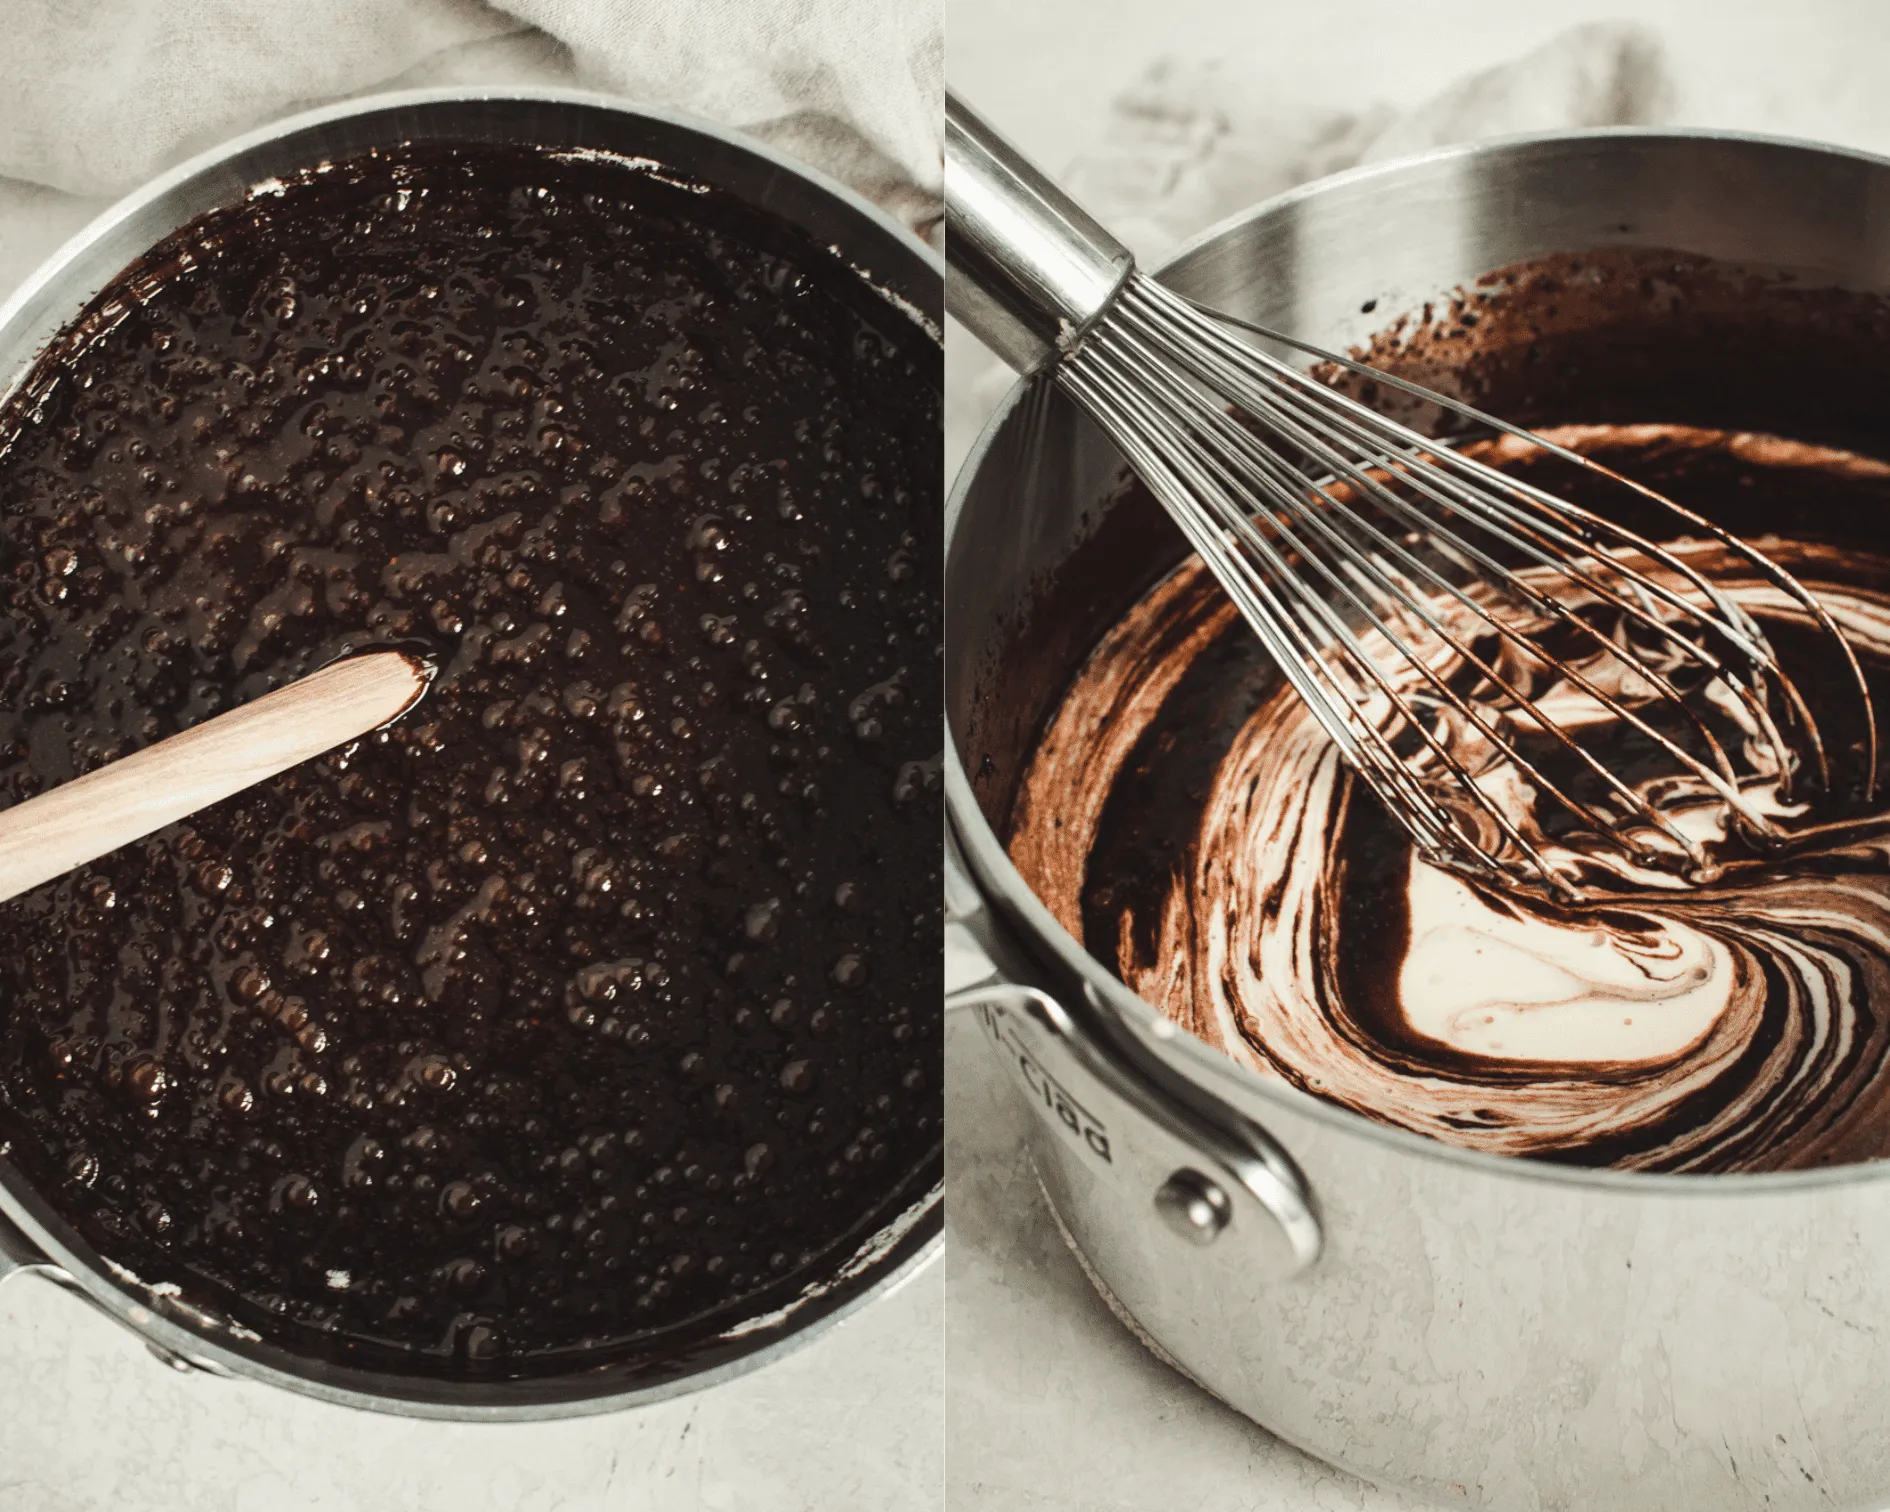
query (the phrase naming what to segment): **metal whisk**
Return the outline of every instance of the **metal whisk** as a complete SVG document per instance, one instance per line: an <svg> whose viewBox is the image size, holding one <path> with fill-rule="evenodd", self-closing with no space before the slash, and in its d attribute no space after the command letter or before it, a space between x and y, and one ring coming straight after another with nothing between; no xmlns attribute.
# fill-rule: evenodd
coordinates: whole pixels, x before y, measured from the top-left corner
<svg viewBox="0 0 1890 1512"><path fill-rule="evenodd" d="M1849 799L1872 797L1877 757L1869 691L1850 645L1819 602L1773 561L1700 516L1570 450L1402 379L1191 302L1137 271L1130 253L959 101L947 98L946 209L951 311L1020 372L1054 361L1054 380L1095 419L1179 526L1342 755L1432 858L1477 873L1579 896L1599 844L1639 880L1674 885L1711 876L1709 843L1729 831L1762 852L1783 840L1778 815L1843 786L1819 723L1742 598L1812 634L1857 700L1843 699ZM1551 455L1620 487L1647 529L1633 530L1392 419L1267 350L1255 338L1435 406L1529 456Z"/></svg>

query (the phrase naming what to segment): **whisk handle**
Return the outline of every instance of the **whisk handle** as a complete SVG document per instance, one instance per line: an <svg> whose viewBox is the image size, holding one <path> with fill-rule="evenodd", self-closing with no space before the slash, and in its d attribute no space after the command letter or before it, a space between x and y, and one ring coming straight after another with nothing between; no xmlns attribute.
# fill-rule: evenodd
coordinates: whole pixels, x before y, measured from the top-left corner
<svg viewBox="0 0 1890 1512"><path fill-rule="evenodd" d="M953 276L947 283L948 310L1014 368L1025 373L1070 348L1101 315L1134 267L1132 253L948 90L946 102L945 189L946 255Z"/></svg>

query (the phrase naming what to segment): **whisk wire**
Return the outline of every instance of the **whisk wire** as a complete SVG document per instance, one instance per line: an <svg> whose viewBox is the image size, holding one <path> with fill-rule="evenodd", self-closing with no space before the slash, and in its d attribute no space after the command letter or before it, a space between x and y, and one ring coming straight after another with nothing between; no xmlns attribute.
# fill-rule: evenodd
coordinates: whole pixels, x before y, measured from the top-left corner
<svg viewBox="0 0 1890 1512"><path fill-rule="evenodd" d="M1597 529L1579 534L1542 520L1539 513L1513 506L1502 494L1508 486L1533 503L1553 497L1445 447L1404 447L1395 458L1369 454L1366 460L1439 505L1489 509L1501 523L1480 522L1497 540L1618 609L1737 696L1771 750L1784 801L1793 797L1793 766L1786 741L1754 684L1702 641L1687 636L1645 602L1650 597L1689 616L1702 632L1728 640L1781 690L1808 742L1819 785L1829 787L1830 771L1822 740L1795 684L1783 674L1750 618L1685 560L1620 527L1613 527L1622 549L1646 554L1731 612L1720 619L1706 613L1618 557L1597 549ZM1321 461L1338 468L1390 512L1472 557L1485 573L1504 573L1503 565L1440 522L1427 517L1327 447L1317 449ZM1522 576L1510 572L1506 584L1540 610L1605 646L1603 631ZM1641 661L1636 670L1653 681L1678 710L1690 713L1689 706L1653 666ZM1706 726L1696 718L1691 721L1725 776L1731 777L1731 764ZM1493 483L1487 496L1474 495L1450 470L1459 466ZM1585 567L1585 563L1605 564L1626 581L1631 596L1623 595ZM1742 813L1762 834L1772 827L1742 802Z"/></svg>
<svg viewBox="0 0 1890 1512"><path fill-rule="evenodd" d="M1343 756L1393 799L1393 806L1429 854L1443 857L1460 851L1456 825L1393 750L1383 729L1363 717L1332 667L1269 583L1246 574L1225 535L1194 511L1177 519L1191 544L1228 587L1230 597ZM1211 491L1203 477L1189 478L1197 467L1183 436L1168 434L1169 421L1131 389L1093 384L1085 372L1067 377L1073 392L1088 404L1159 498L1177 502L1195 497L1197 489ZM1526 839L1496 806L1485 801L1486 812L1545 879L1554 875ZM1413 715L1410 725L1471 792L1476 790L1452 753Z"/></svg>
<svg viewBox="0 0 1890 1512"><path fill-rule="evenodd" d="M1329 606L1303 593L1278 594L1269 579L1249 573L1228 539L1245 536L1288 584L1295 580L1271 543L1255 530L1248 512L1219 493L1190 434L1133 388L1126 385L1110 400L1094 394L1098 417L1132 449L1152 462L1143 475L1158 492L1169 492L1174 499L1208 502L1218 530L1203 532L1210 543L1204 550L1194 528L1183 525L1205 559L1237 574L1238 588L1229 585L1230 596L1269 649L1283 639L1294 645L1298 660L1282 663L1297 692L1347 757L1391 784L1425 819L1433 850L1448 853L1462 848L1457 823L1416 780L1376 722L1364 717L1358 706L1359 689L1339 679L1340 664L1329 654L1333 648L1351 646L1353 632L1333 615L1322 625L1307 623L1308 615L1330 615ZM1557 885L1560 880L1499 804L1491 799L1375 660L1355 657L1351 660L1385 695L1398 727L1411 729L1547 884ZM1473 708L1460 709L1498 747L1508 748ZM1380 622L1378 628L1396 645L1399 639Z"/></svg>
<svg viewBox="0 0 1890 1512"><path fill-rule="evenodd" d="M1417 528L1429 528L1431 543L1448 542L1462 558L1491 573L1502 571L1499 563L1445 526L1427 520L1374 478L1369 468L1392 469L1393 461L1368 449L1363 466L1308 437L1299 425L1263 400L1256 400L1256 414L1347 482ZM1567 678L1610 712L1656 742L1729 801L1740 805L1754 824L1765 829L1766 821L1750 811L1732 781L1732 762L1708 726L1691 711L1668 679L1650 664L1637 672L1686 716L1713 759L1717 771L1701 763L1569 664ZM1348 521L1382 551L1425 579L1433 590L1455 600L1526 656L1535 656L1535 648L1513 627L1366 518L1354 515ZM1559 729L1530 700L1445 630L1423 599L1393 580L1381 578L1379 584L1527 711L1539 726L1559 735ZM1596 627L1517 578L1518 595L1547 614L1575 626L1611 652L1618 648ZM1679 841L1679 832L1655 816L1651 808L1578 744L1566 739L1563 743L1633 806ZM1319 484L1309 487L1328 512L1302 510L1296 497L1285 501L1295 513L1323 529L1329 515L1346 516L1342 505ZM1270 472L1283 466L1258 439L1236 426L1255 465ZM1742 685L1738 690L1754 717L1769 727L1763 708ZM1653 624L1671 636L1675 634L1663 621ZM1783 760L1783 744L1774 738L1775 751Z"/></svg>
<svg viewBox="0 0 1890 1512"><path fill-rule="evenodd" d="M1341 558L1335 567L1278 514L1270 522L1288 550L1316 575L1329 593L1297 596L1290 601L1320 618L1321 648L1349 645L1353 632L1334 611L1328 599L1337 598L1392 647L1406 642L1360 589L1376 589L1380 603L1416 618L1452 652L1477 670L1616 793L1623 803L1699 865L1705 859L1696 843L1558 726L1525 694L1449 630L1415 586L1399 582L1377 552L1361 552L1347 543L1333 522L1348 518L1318 484L1310 488L1329 508L1325 511L1305 507L1306 480L1218 410L1205 408L1188 416L1196 426L1213 429L1222 445L1189 446L1186 432L1175 438L1178 448L1216 461L1220 487L1198 493L1271 571L1286 578L1293 569L1250 516L1251 500L1238 504L1241 480L1219 456L1223 449L1235 450L1256 467L1269 501L1306 529L1318 533ZM1350 516L1351 523L1444 591L1484 615L1491 627L1526 651L1528 643L1511 629L1368 522ZM1538 773L1541 788L1589 828L1608 833L1614 822ZM1458 711L1494 748L1519 765L1527 759L1472 702L1464 701ZM1356 660L1406 722L1421 727L1423 718L1408 705L1375 656ZM1426 658L1406 654L1410 665L1445 705L1459 703ZM1445 752L1447 763L1492 819L1504 817L1469 774ZM1636 716L1589 683L1597 701L1637 725ZM1132 361L1146 358L1127 341ZM1194 403L1191 395L1176 400L1184 408ZM1172 375L1157 385L1170 386Z"/></svg>
<svg viewBox="0 0 1890 1512"><path fill-rule="evenodd" d="M1647 486L1573 449L1465 403L1323 347L1192 301L1148 280L1138 278L1138 293L1149 288L1197 313L1206 328L1231 341L1222 327L1231 327L1300 352L1326 364L1428 403L1438 404L1472 425L1488 428L1627 489L1682 524L1734 553L1802 609L1839 653L1861 715L1861 796L1866 803L1876 798L1880 739L1870 689L1852 645L1825 607L1786 570L1718 524ZM1719 608L1726 619L1747 629L1737 640L1755 664L1775 677L1819 766L1821 784L1829 786L1829 765L1818 724L1794 683L1783 675L1762 634L1744 611L1691 565L1633 531L1447 447L1436 449L1440 462L1492 477L1542 508L1612 532L1662 566L1682 576ZM1316 387L1334 398L1340 408L1396 426L1394 422L1305 373L1281 364L1298 384ZM1664 597L1658 584L1647 587Z"/></svg>
<svg viewBox="0 0 1890 1512"><path fill-rule="evenodd" d="M1623 561L1596 556L1599 517L1588 516L1589 534L1578 534L1508 502L1506 494L1575 512L1575 507L1484 463L1399 430L1394 422L1248 345L1214 331L1208 349L1223 346L1238 355L1223 374L1199 363L1203 380L1226 379L1228 396L1240 407L1275 412L1285 408L1317 434L1364 448L1381 447L1369 460L1436 504L1496 516L1478 520L1491 534L1538 565L1562 572L1625 610L1638 614L1644 626L1665 636L1681 653L1702 659L1713 674L1731 677L1729 667L1655 615L1619 596L1581 566L1585 560L1603 561L1638 588L1678 611L1698 615L1697 607ZM1731 639L1741 652L1777 672L1769 651L1741 610L1690 566L1642 540L1631 542L1692 583L1726 614L1727 623L1713 627ZM1485 572L1506 573L1507 568L1449 531L1447 524L1408 509L1398 497L1337 452L1326 449L1319 459L1425 532L1455 541ZM1519 577L1510 586L1545 612L1574 619L1563 606ZM1170 328L1170 357L1185 352L1186 331ZM1487 491L1479 496L1454 475L1465 473ZM1628 540L1628 533L1610 523L1606 528ZM1170 295L1186 313L1195 308ZM1506 525L1525 533L1520 537L1502 528Z"/></svg>
<svg viewBox="0 0 1890 1512"><path fill-rule="evenodd" d="M1526 553L1536 564L1574 575L1584 560L1606 560L1612 570L1673 610L1697 617L1771 672L1778 670L1763 639L1737 604L1682 560L1621 527L1568 504L1514 476L1407 431L1384 416L1245 343L1210 328L1205 350L1232 358L1225 369L1217 372L1189 346L1190 330L1173 326L1174 313L1154 303L1156 324L1168 327L1168 355L1190 362L1205 381L1221 380L1233 402L1288 409L1325 438L1384 450L1403 483L1437 503L1465 509L1503 543ZM1697 606L1624 560L1594 557L1608 534L1638 549L1693 586L1721 615L1720 622L1707 621ZM1651 615L1645 625L1662 633L1686 654L1705 656L1707 650ZM1513 586L1552 612L1558 605L1519 579ZM1552 511L1578 518L1588 529L1580 533L1559 525ZM1168 294L1178 309L1192 316L1196 308ZM1484 570L1507 571L1484 555L1479 564ZM1420 528L1435 532L1440 523L1424 516ZM1586 582L1597 592L1612 592L1591 576ZM1533 545L1502 529L1503 525L1524 532ZM1715 661L1712 668L1725 675L1725 664Z"/></svg>
<svg viewBox="0 0 1890 1512"><path fill-rule="evenodd" d="M1460 660L1477 670L1517 708L1614 791L1619 799L1698 862L1704 859L1696 843L1548 717L1529 696L1455 634L1434 611L1420 588L1385 565L1387 555L1407 571L1421 575L1434 589L1473 610L1497 634L1528 656L1534 653L1527 640L1426 563L1366 521L1354 521L1379 549L1342 558L1336 570L1276 516L1273 523L1302 561L1389 644L1403 640L1357 590L1374 591L1396 609L1416 619ZM1269 497L1341 553L1347 543L1323 510L1305 508L1297 495L1285 490ZM1694 762L1571 666L1570 678L1603 707L1668 747L1681 761ZM1539 773L1539 786L1588 826L1606 831L1610 820ZM1527 759L1466 701L1463 712L1477 730L1514 762ZM1452 699L1450 689L1424 657L1411 663L1442 700ZM1332 496L1316 483L1311 490L1331 511L1340 508ZM1269 471L1282 464L1261 455L1255 463ZM1244 527L1257 538L1259 530L1248 520ZM1716 752L1720 748L1700 724Z"/></svg>
<svg viewBox="0 0 1890 1512"><path fill-rule="evenodd" d="M1775 823L1750 800L1731 752L1689 695L1703 689L1724 715L1738 708L1743 741L1756 743L1781 799L1789 802L1797 755L1770 710L1767 689L1781 693L1820 785L1830 786L1829 764L1813 718L1753 619L1717 584L1678 554L1485 462L1422 436L1220 326L1221 317L1137 276L1119 294L1120 316L1102 323L1058 369L1059 381L1099 420L1163 502L1329 736L1430 850L1501 871L1503 848L1553 889L1569 886L1472 771L1437 718L1447 712L1484 744L1480 770L1495 756L1584 828L1644 864L1654 858L1623 820L1657 834L1695 869L1707 862L1701 843L1541 706L1528 687L1540 672L1579 694L1729 806L1755 838L1779 839ZM1607 794L1612 814L1550 777L1519 744L1510 722L1546 737ZM1503 600L1578 637L1599 671L1550 653ZM1434 786L1442 778L1502 837L1493 852ZM1794 581L1722 532L1714 532L1801 605L1822 613ZM1478 676L1475 697L1452 687L1451 665ZM1615 616L1612 629L1577 607L1584 600ZM1397 747L1414 738L1433 773ZM1229 322L1264 339L1281 339L1261 326ZM1527 432L1496 427L1561 454ZM1437 713L1411 702L1422 687ZM1658 655L1636 652L1636 634ZM1497 654L1477 649L1487 634Z"/></svg>
<svg viewBox="0 0 1890 1512"><path fill-rule="evenodd" d="M1377 527L1369 518L1346 510L1321 486L1296 473L1252 432L1190 390L1131 333L1118 338L1131 361L1147 365L1148 379L1186 416L1202 451L1212 456L1232 452L1255 469L1272 503L1320 534L1342 553L1349 548L1334 523L1342 519L1370 541L1376 552L1352 553L1350 567L1361 574L1369 566L1377 589L1403 611L1413 614L1606 784L1628 809L1663 833L1697 864L1704 859L1696 844L1541 711L1531 699L1448 630L1423 596L1377 568L1377 552L1389 553L1443 594L1453 598L1527 656L1535 653L1524 636ZM1722 770L1708 768L1572 666L1567 668L1568 678L1610 712L1657 743L1762 829L1766 826L1730 781L1731 763L1704 723L1688 713ZM1403 514L1406 507L1350 459L1320 444L1262 394L1250 396L1253 416L1339 474ZM1400 637L1364 604L1301 537L1292 536L1293 550L1330 588L1337 589L1392 646L1400 645ZM1291 567L1271 553L1245 508L1235 507L1236 524L1273 572L1287 574ZM1610 821L1544 778L1542 788L1589 826L1607 832ZM1474 726L1515 761L1524 759L1466 704ZM1652 668L1645 669L1652 682L1681 708L1678 692ZM1411 663L1448 700L1449 692L1420 657ZM1501 571L1498 563L1465 542L1464 551L1490 572ZM1238 494L1240 478L1223 475L1224 489ZM1327 507L1307 508L1308 492ZM1225 495L1209 494L1207 501L1225 504ZM1285 528L1277 514L1271 522L1277 531Z"/></svg>

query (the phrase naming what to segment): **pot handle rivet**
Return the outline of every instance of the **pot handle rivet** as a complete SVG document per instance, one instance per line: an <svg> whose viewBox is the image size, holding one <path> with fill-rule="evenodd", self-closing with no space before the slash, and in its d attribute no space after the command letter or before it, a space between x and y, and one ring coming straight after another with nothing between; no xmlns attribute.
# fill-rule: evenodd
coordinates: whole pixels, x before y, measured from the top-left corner
<svg viewBox="0 0 1890 1512"><path fill-rule="evenodd" d="M1165 1223L1173 1232L1197 1246L1210 1245L1229 1224L1232 1216L1232 1203L1226 1191L1210 1178L1189 1167L1175 1171L1154 1195L1155 1207Z"/></svg>

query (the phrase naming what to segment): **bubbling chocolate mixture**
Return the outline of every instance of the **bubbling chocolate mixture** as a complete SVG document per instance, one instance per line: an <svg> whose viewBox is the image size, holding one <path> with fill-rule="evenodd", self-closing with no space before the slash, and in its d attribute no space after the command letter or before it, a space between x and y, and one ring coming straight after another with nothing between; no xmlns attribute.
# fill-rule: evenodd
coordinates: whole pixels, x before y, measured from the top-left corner
<svg viewBox="0 0 1890 1512"><path fill-rule="evenodd" d="M1008 831L1012 858L1058 919L1152 1004L1238 1061L1379 1120L1477 1150L1594 1165L1699 1172L1793 1168L1890 1157L1890 824L1857 812L1773 862L1747 862L1701 892L1624 892L1588 908L1566 908L1476 885L1420 861L1402 832L1350 776L1197 560L1149 590L1107 633L1064 694L1021 780ZM1565 429L1560 438L1751 536L1816 592L1852 638L1881 711L1890 699L1890 466L1855 453L1700 425L1612 423ZM1711 283L1697 264L1642 255L1599 260L1589 295L1580 259L1512 275L1536 296L1534 328L1454 371L1453 383L1540 425L1530 388L1563 398L1577 417L1618 421L1609 373L1657 419L1694 406L1746 419L1752 397L1692 384L1669 398L1647 381L1644 349L1595 308L1683 310L1686 280ZM1816 709L1840 685L1776 594L1735 574L1724 581L1762 624ZM1377 355L1434 382L1469 345L1480 301L1472 294L1446 319ZM1617 495L1512 450L1504 463L1597 509ZM1786 302L1783 344L1822 328L1834 353L1870 322L1801 317L1817 298ZM1765 349L1756 320L1746 336L1705 343Z"/></svg>
<svg viewBox="0 0 1890 1512"><path fill-rule="evenodd" d="M0 1149L109 1260L332 1353L419 1370L506 1371L698 1336L789 1299L935 1179L939 1110L939 350L936 339L801 234L718 193L604 161L474 145L389 150L309 174L200 219L125 274L42 361L0 427L0 803L20 800L365 646L416 645L442 669L423 703L394 725L0 908Z"/></svg>

